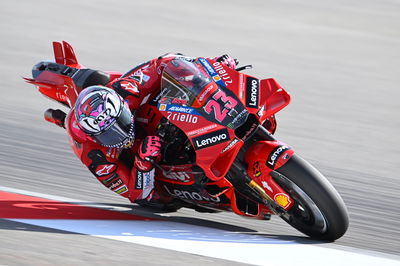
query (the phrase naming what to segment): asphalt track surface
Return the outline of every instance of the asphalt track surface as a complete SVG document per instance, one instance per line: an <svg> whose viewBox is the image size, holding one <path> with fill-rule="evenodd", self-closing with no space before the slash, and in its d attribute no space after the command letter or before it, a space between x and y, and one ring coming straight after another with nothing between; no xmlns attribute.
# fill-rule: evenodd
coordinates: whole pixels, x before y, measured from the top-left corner
<svg viewBox="0 0 400 266"><path fill-rule="evenodd" d="M348 247L399 255L400 251L400 144L398 134L400 127L398 99L400 95L400 2L396 0L336 1L167 1L152 1L80 1L0 1L0 88L1 92L0 117L0 182L3 186L95 202L131 207L128 202L102 187L80 163L69 149L65 133L60 129L42 120L44 109L59 106L40 95L34 87L22 82L21 76L30 76L31 66L42 59L52 59L51 40L66 40L74 46L79 62L89 67L123 72L144 61L167 52L179 52L194 56L212 56L228 53L240 59L243 64L253 64L254 69L246 72L261 78L273 77L293 95L293 102L278 115L278 138L292 145L298 153L315 165L335 186L347 204L350 215L350 227L346 235L331 245L338 248ZM60 262L71 265L91 262L99 264L119 263L170 264L180 265L195 264L234 265L234 262L110 240L0 220L0 264L13 265L50 265ZM284 239L305 240L302 235L277 218L268 222L251 220L228 214L202 214L184 209L168 215L170 220L233 231L252 233ZM133 213L142 213L146 211L134 209Z"/></svg>

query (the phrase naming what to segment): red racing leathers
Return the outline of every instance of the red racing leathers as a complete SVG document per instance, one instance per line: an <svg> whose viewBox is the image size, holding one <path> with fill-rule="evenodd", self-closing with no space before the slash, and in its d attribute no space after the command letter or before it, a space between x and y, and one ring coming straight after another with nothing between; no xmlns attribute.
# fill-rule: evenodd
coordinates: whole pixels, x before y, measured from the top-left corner
<svg viewBox="0 0 400 266"><path fill-rule="evenodd" d="M113 191L127 198L133 202L138 199L150 199L152 195L152 191L154 187L154 177L155 171L151 163L140 158L139 153L143 139L136 138L133 147L126 149L105 147L95 142L78 127L73 108L66 118L65 124L70 138L70 144L74 146L73 149L78 157L89 169L101 183ZM188 58L180 55L168 54L147 62L135 68L124 75L111 81L106 86L112 88L124 98L132 112L138 109L142 104L146 103L152 93L160 88L162 69L173 59L182 58L182 60L190 60L193 58ZM223 56L221 61L228 66L234 68L236 65L232 58Z"/></svg>

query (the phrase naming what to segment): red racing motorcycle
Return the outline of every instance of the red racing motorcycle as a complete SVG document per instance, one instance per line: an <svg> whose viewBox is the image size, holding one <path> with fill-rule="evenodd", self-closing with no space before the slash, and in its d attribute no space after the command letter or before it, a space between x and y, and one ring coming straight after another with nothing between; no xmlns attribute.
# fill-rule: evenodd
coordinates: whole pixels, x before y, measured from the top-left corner
<svg viewBox="0 0 400 266"><path fill-rule="evenodd" d="M277 215L299 231L315 239L335 241L344 234L348 227L348 216L346 206L337 191L321 173L294 152L290 146L276 139L273 135L276 129L275 114L290 103L290 95L273 79L260 79L238 72L250 66L246 66L233 70L216 61L204 58L190 59L183 57L171 61L163 70L160 90L148 98L146 103L136 113L137 125L146 131L147 135L158 135L164 144L162 149L163 159L156 164L157 170L155 185L159 195L175 208L188 207L203 212L232 211L238 215L268 220L272 214ZM72 48L68 43L53 42L56 62L41 62L33 67L33 78L25 80L36 85L41 93L69 107L73 106L80 89L92 85L104 85L109 79L119 77L122 73L112 72L105 72L82 68L78 63ZM58 123L53 116L46 119L51 122ZM75 69L80 69L80 73L71 74Z"/></svg>

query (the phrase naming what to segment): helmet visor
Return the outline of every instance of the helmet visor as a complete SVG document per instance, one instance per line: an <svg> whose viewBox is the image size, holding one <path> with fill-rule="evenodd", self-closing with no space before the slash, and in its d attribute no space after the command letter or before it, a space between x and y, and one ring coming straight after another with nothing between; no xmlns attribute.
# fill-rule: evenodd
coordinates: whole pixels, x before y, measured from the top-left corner
<svg viewBox="0 0 400 266"><path fill-rule="evenodd" d="M135 132L134 123L134 117L131 113L127 108L123 108L121 113L118 119L106 130L101 133L96 135L92 135L92 138L97 142L104 146L109 147L122 147L124 146L134 139Z"/></svg>

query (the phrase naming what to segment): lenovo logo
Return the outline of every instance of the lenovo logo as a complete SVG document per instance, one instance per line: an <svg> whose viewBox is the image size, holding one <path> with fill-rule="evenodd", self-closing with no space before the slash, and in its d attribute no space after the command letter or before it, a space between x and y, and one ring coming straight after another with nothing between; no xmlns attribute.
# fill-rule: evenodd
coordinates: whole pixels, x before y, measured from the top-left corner
<svg viewBox="0 0 400 266"><path fill-rule="evenodd" d="M289 147L284 145L280 146L279 146L272 151L269 156L267 162L267 166L272 169L274 169L278 158L282 155L284 151L289 150Z"/></svg>
<svg viewBox="0 0 400 266"><path fill-rule="evenodd" d="M259 80L251 77L247 77L246 80L246 106L252 108L258 108L259 104Z"/></svg>
<svg viewBox="0 0 400 266"><path fill-rule="evenodd" d="M202 149L211 146L230 140L229 134L226 128L221 130L215 131L211 133L202 135L192 139L193 143L196 149Z"/></svg>
<svg viewBox="0 0 400 266"><path fill-rule="evenodd" d="M204 194L199 192L193 191L189 191L181 190L177 189L169 190L167 186L164 185L164 187L168 194L169 194L174 197L177 197L183 199L194 201L205 201L217 203L221 202L221 199L218 197L214 197L203 195Z"/></svg>
<svg viewBox="0 0 400 266"><path fill-rule="evenodd" d="M141 171L137 171L136 176L135 189L143 189L143 173Z"/></svg>

